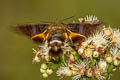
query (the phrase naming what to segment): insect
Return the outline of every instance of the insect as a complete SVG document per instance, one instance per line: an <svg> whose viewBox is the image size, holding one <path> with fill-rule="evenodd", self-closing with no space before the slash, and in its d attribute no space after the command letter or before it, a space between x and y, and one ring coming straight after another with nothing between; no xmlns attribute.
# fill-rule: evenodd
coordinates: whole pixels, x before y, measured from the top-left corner
<svg viewBox="0 0 120 80"><path fill-rule="evenodd" d="M52 47L51 48L49 52L50 55L55 55L57 56L61 54L62 50L62 46L65 45L62 43L66 40L70 41L70 43L74 45L74 44L78 42L82 42L84 40L89 36L93 34L96 30L100 30L102 23L100 22L95 23L91 24L89 23L85 23L83 19L82 23L76 23L64 24L63 22L59 21L55 21L49 24L31 24L17 25L15 28L16 31L22 34L27 36L35 42L39 44L41 44L45 42L46 41L48 41L48 46Z"/></svg>

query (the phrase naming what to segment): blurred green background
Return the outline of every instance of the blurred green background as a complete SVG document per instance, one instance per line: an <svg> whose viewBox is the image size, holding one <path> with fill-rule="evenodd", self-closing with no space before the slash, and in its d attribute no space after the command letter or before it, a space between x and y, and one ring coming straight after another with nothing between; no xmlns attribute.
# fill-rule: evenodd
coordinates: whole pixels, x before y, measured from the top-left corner
<svg viewBox="0 0 120 80"><path fill-rule="evenodd" d="M23 36L17 34L11 31L10 31L9 27L15 24L34 23L40 23L40 21L54 21L56 18L61 19L75 15L76 17L72 19L65 21L65 23L67 23L77 19L80 17L83 17L87 15L96 15L101 21L105 22L106 25L110 25L113 27L119 27L120 25L120 0L0 0L0 80L47 80L40 77L41 75L39 71L40 65L38 64L32 64L32 59L34 56L32 52L32 47L36 47L37 45L35 44L30 40ZM113 73L113 78L112 76L111 80L120 80L120 71L118 71ZM51 76L50 76L49 80L58 80L55 74Z"/></svg>

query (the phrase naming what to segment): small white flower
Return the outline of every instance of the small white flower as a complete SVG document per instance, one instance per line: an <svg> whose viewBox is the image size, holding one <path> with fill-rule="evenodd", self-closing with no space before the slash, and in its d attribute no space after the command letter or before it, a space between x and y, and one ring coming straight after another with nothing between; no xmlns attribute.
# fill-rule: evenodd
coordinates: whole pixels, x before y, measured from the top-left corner
<svg viewBox="0 0 120 80"><path fill-rule="evenodd" d="M89 16L91 15L87 16L84 18L80 18L78 19L81 24L83 22L91 24L96 23L100 22L99 21L97 17L95 16L91 16L93 15Z"/></svg>
<svg viewBox="0 0 120 80"><path fill-rule="evenodd" d="M120 50L117 48L110 48L110 52L113 56L113 59L117 59L115 58L120 57Z"/></svg>
<svg viewBox="0 0 120 80"><path fill-rule="evenodd" d="M40 67L40 72L43 73L47 72L45 71L47 70L45 70L41 68Z"/></svg>
<svg viewBox="0 0 120 80"><path fill-rule="evenodd" d="M90 62L82 61L84 62L79 61L78 60L76 64L73 65L77 68L78 68L78 70L76 74L72 77L72 80L79 80L84 74L85 76L86 67L89 63Z"/></svg>
<svg viewBox="0 0 120 80"><path fill-rule="evenodd" d="M35 56L34 61L36 62L40 62L40 58L39 60L38 56Z"/></svg>
<svg viewBox="0 0 120 80"><path fill-rule="evenodd" d="M103 33L108 39L112 37L113 33L113 31L111 27L109 25L109 28L106 28L104 24L102 31Z"/></svg>
<svg viewBox="0 0 120 80"><path fill-rule="evenodd" d="M88 48L87 49L86 48L84 52L86 53L84 53L86 57L92 57L93 51L92 49Z"/></svg>
<svg viewBox="0 0 120 80"><path fill-rule="evenodd" d="M107 41L105 35L104 35L101 33L97 33L92 36L88 38L88 41L95 43L95 45L99 46L103 46L107 44Z"/></svg>
<svg viewBox="0 0 120 80"><path fill-rule="evenodd" d="M41 68L43 69L47 69L47 65L43 63L42 65L41 63Z"/></svg>
<svg viewBox="0 0 120 80"><path fill-rule="evenodd" d="M58 77L59 76L60 76L68 74L69 70L70 70L69 65L66 61L63 65L62 63L62 67L61 65L60 67L57 71L56 73Z"/></svg>
<svg viewBox="0 0 120 80"><path fill-rule="evenodd" d="M95 51L93 53L93 57L96 58L100 57L99 56L99 52Z"/></svg>
<svg viewBox="0 0 120 80"><path fill-rule="evenodd" d="M51 75L53 72L53 70L51 69L47 69L46 72L47 74Z"/></svg>
<svg viewBox="0 0 120 80"><path fill-rule="evenodd" d="M114 65L116 66L120 65L120 61L116 60L114 60Z"/></svg>
<svg viewBox="0 0 120 80"><path fill-rule="evenodd" d="M45 56L45 60L47 61L50 61L50 56Z"/></svg>
<svg viewBox="0 0 120 80"><path fill-rule="evenodd" d="M51 47L48 47L48 41L46 39L45 43L41 44L39 47L42 49L43 53L48 53Z"/></svg>
<svg viewBox="0 0 120 80"><path fill-rule="evenodd" d="M102 72L105 72L107 68L107 63L106 62L101 60L98 64L99 68Z"/></svg>
<svg viewBox="0 0 120 80"><path fill-rule="evenodd" d="M94 73L96 78L99 80L104 80L105 78L102 74L101 70L97 67L99 66L96 66L95 69Z"/></svg>
<svg viewBox="0 0 120 80"><path fill-rule="evenodd" d="M113 60L111 56L107 57L106 58L107 63L112 63Z"/></svg>
<svg viewBox="0 0 120 80"><path fill-rule="evenodd" d="M120 48L120 33L119 28L117 31L116 29L113 33L113 35L112 42L116 42L118 48Z"/></svg>
<svg viewBox="0 0 120 80"><path fill-rule="evenodd" d="M76 79L82 77L84 74L85 76L86 67L89 63L90 62L82 61L84 62L79 61L78 60L76 64L73 65L78 69L78 70L76 74L74 75L73 79Z"/></svg>
<svg viewBox="0 0 120 80"><path fill-rule="evenodd" d="M83 53L84 49L83 48L79 48L78 50L78 54L81 55Z"/></svg>
<svg viewBox="0 0 120 80"><path fill-rule="evenodd" d="M44 73L42 74L43 78L47 78L48 76L48 74L46 73Z"/></svg>

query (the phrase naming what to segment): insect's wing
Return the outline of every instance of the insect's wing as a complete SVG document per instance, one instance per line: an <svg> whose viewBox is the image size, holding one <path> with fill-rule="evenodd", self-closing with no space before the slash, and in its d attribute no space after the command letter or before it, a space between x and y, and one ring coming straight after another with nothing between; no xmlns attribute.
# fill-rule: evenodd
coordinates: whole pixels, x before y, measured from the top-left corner
<svg viewBox="0 0 120 80"><path fill-rule="evenodd" d="M72 23L70 24L66 24L69 34L69 39L70 37L72 41L75 42L80 42L86 39L86 37L92 36L96 31L100 31L102 29L101 25L102 27L103 23L90 24L86 23Z"/></svg>
<svg viewBox="0 0 120 80"><path fill-rule="evenodd" d="M76 23L66 24L67 28L73 32L80 34L81 34L87 37L93 35L96 31L100 31L102 28L103 23L101 22L92 24L86 23Z"/></svg>
<svg viewBox="0 0 120 80"><path fill-rule="evenodd" d="M43 42L44 33L45 33L45 31L48 29L48 24L24 24L24 25L16 25L12 27L15 32L25 35L25 36L28 36L29 38L32 38L33 40L38 43L42 43ZM35 37L35 35L38 35L38 36ZM41 34L42 36L40 36ZM34 38L32 38L34 36ZM38 34L39 34L39 35Z"/></svg>

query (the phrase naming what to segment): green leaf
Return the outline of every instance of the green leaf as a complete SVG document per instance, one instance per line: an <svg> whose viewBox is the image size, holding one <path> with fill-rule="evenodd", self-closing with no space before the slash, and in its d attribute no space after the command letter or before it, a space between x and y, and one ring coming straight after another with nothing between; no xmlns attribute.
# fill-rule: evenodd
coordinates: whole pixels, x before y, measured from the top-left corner
<svg viewBox="0 0 120 80"><path fill-rule="evenodd" d="M65 62L65 56L63 54L61 58L60 57L61 62Z"/></svg>
<svg viewBox="0 0 120 80"><path fill-rule="evenodd" d="M50 68L54 70L55 70L61 65L59 64L51 64Z"/></svg>
<svg viewBox="0 0 120 80"><path fill-rule="evenodd" d="M106 80L110 79L109 78L109 73L105 72L107 73L104 73L105 79Z"/></svg>
<svg viewBox="0 0 120 80"><path fill-rule="evenodd" d="M108 67L108 71L107 72L109 73L116 67L113 65L109 65Z"/></svg>
<svg viewBox="0 0 120 80"><path fill-rule="evenodd" d="M79 56L78 55L74 55L74 59L77 60L79 59Z"/></svg>
<svg viewBox="0 0 120 80"><path fill-rule="evenodd" d="M93 64L94 66L97 62L97 60L95 59L93 59Z"/></svg>

